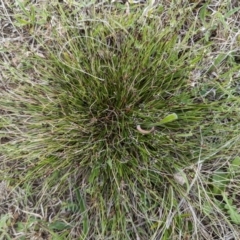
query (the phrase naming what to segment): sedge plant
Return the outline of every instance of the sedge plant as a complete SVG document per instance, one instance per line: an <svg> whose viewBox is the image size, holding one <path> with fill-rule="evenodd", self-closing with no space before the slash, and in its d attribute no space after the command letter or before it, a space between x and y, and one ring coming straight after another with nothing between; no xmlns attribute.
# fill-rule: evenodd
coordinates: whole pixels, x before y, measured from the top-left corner
<svg viewBox="0 0 240 240"><path fill-rule="evenodd" d="M153 18L141 21L142 14L137 11L122 18L112 15L101 18L83 19L77 22L60 9L64 31L52 28L52 38L33 36L39 49L22 59L18 69L9 66L8 73L11 77L11 89L7 85L0 99L0 104L2 113L0 126L1 132L5 139L0 151L9 170L8 180L12 186L29 186L32 191L55 195L66 202L62 206L72 213L66 219L70 224L58 229L65 238L70 238L69 227L77 226L79 230L78 239L176 239L172 236L181 236L186 237L196 232L197 225L192 223L192 218L196 221L196 217L191 210L184 208L185 204L191 200L189 195L192 188L187 179L182 180L186 175L175 175L187 168L194 170L193 166L215 158L226 148L234 152L238 139L234 136L235 131L223 122L221 113L229 113L227 102L228 96L219 87L219 95L214 99L209 99L192 86L190 76L191 72L199 68L210 46L199 45L193 48L187 44L192 34L187 34L185 38L180 38L177 32L182 26L183 21L179 21L174 30L170 26L162 29L157 19ZM221 128L222 138L212 138L213 132ZM66 203L70 193L72 203L71 207Z"/></svg>

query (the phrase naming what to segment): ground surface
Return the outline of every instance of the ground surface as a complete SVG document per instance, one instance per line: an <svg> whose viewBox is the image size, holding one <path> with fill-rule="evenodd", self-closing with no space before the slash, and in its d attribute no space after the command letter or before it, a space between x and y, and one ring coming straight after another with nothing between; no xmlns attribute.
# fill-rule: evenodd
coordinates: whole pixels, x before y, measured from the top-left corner
<svg viewBox="0 0 240 240"><path fill-rule="evenodd" d="M197 67L191 70L188 77L188 89L199 95L204 102L223 101L213 114L215 123L221 118L222 129L214 129L198 148L203 151L210 144L216 143L217 148L203 159L201 153L197 163L186 166L177 172L166 175L171 185L161 186L169 189L163 192L167 194L156 199L162 199L170 204L157 204L143 192L135 193L138 188L137 184L125 186L126 181L121 181L120 196L129 197L130 200L115 198L115 190L110 189L110 199L94 199L97 195L92 194L85 179L81 177L81 187L78 192L73 183L81 174L72 170L62 178L55 176L51 181L52 185L42 179L51 175L51 167L31 185L22 181L30 165L27 161L23 167L19 162L20 156L12 161L9 157L13 148L0 150L0 239L145 239L214 239L235 240L240 239L240 208L239 204L240 194L240 163L238 146L240 135L239 117L240 93L240 8L239 1L212 0L208 1L144 1L140 4L136 3L124 4L106 1L54 1L16 1L0 0L0 101L4 105L0 105L0 145L5 146L9 141L14 145L21 144L24 139L14 142L13 135L25 134L21 124L17 125L17 117L25 115L15 109L21 109L21 101L19 97L13 108L10 101L20 86L16 83L27 81L34 83L40 82L37 67L28 67L28 61L33 55L48 60L47 51L34 39L39 38L50 48L55 48L56 36L65 38L70 25L68 19L74 20L79 29L85 28L80 24L87 19L94 19L95 15L101 16L112 15L117 19L126 18L136 11L142 11L141 20L148 24L148 19L157 19L163 28L175 30L174 26L186 15L182 29L177 29L180 43L189 33L190 35L185 47L198 51L205 47L205 56ZM154 179L149 185L145 184L147 193L154 194L161 191L151 183L159 181ZM122 219L121 215L124 207L128 210L139 211ZM111 208L115 201L123 203L123 207ZM178 147L183 147L185 141L195 141L186 137ZM85 185L88 191L86 195L81 196ZM27 160L27 148L22 151ZM61 188L63 180L66 184ZM21 167L23 174L19 175ZM92 189L97 192L98 187ZM138 201L143 203L138 206ZM92 118L92 124L96 119ZM53 165L56 169L59 165Z"/></svg>

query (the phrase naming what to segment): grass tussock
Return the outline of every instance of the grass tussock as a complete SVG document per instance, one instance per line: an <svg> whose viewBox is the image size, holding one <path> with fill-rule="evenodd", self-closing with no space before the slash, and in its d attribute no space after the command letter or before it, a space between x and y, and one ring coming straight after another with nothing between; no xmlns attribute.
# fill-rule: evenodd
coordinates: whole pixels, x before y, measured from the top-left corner
<svg viewBox="0 0 240 240"><path fill-rule="evenodd" d="M59 4L54 8L58 17L58 27L52 27L50 37L42 35L30 35L34 49L19 60L17 67L12 65L5 66L5 75L9 77L7 82L2 84L0 131L1 135L1 155L6 173L3 178L11 186L25 189L25 196L36 205L35 210L42 206L57 206L58 210L48 207L44 219L37 220L39 212L32 215L36 218L23 217L22 222L34 222L44 234L60 239L187 239L215 239L231 232L231 237L237 237L238 233L234 224L240 224L240 217L232 212L236 209L236 195L228 189L230 182L225 179L238 178L239 130L239 98L236 88L239 79L234 75L240 69L233 54L229 57L221 55L208 67L202 66L210 60L209 53L216 47L206 34L197 38L195 30L197 23L187 20L197 11L193 6L192 12L183 14L177 21L163 25L162 7L156 8L153 15L143 16L142 10L135 8L123 17L114 9L110 15L91 7L90 16L79 18L76 12L72 15ZM24 27L31 33L36 26L30 17L31 22ZM230 198L225 194L227 190L235 198ZM197 73L199 78L197 83L193 75ZM55 219L49 221L52 210ZM61 201L56 204L50 196ZM228 69L223 72L216 68ZM233 75L231 83L227 79ZM223 226L221 231L216 225ZM30 225L24 231L29 232Z"/></svg>

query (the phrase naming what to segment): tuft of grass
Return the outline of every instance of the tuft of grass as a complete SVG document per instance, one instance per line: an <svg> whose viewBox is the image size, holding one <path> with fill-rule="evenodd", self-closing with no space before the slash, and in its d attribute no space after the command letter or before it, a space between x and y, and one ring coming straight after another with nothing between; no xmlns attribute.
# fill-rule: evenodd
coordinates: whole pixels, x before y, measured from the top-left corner
<svg viewBox="0 0 240 240"><path fill-rule="evenodd" d="M196 86L190 76L195 71L201 71L204 62L213 46L206 36L196 41L194 47L190 44L194 34L190 31L181 36L179 33L186 23L192 31L196 24L187 23L187 12L178 20L163 28L159 18L145 17L136 9L123 17L118 14L103 14L94 8L91 18L85 17L76 21L77 12L73 17L58 4L56 8L58 13L60 30L57 26L51 29L51 37L31 35L36 49L22 58L17 66L7 66L6 74L10 77L10 84L5 86L0 102L2 114L0 121L1 136L4 140L0 152L9 175L2 177L11 184L25 189L27 198L40 196L40 200L35 202L42 204L42 195L51 195L61 200L60 209L66 213L64 221L57 219L48 222L40 221L39 226L57 239L173 239L201 237L208 239L219 236L219 230L211 227L212 233L207 233L208 224L225 221L228 228L232 230L231 220L238 221L238 215L232 218L235 207L225 194L221 191L227 210L214 200L204 201L210 196L214 199L216 190L211 184L218 176L206 178L198 176L203 167L218 161L226 162L229 156L237 155L239 142L239 115L238 108L239 100L231 88L226 88L226 78L240 67L229 60L230 69L228 75L219 73L215 81L206 83L206 77L222 64L222 55L218 55L212 66ZM37 21L32 7L23 20L15 19L29 29L30 34L37 25L46 24ZM205 22L205 13L201 14ZM21 229L22 223L17 226Z"/></svg>

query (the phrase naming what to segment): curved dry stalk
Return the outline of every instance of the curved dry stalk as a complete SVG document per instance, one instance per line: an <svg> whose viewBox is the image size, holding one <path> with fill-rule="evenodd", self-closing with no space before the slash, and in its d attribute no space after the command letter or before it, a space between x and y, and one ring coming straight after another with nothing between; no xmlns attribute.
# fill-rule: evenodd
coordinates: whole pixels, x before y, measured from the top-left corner
<svg viewBox="0 0 240 240"><path fill-rule="evenodd" d="M150 130L146 130L142 129L140 125L137 125L137 129L140 133L144 134L148 134L154 131L155 129L153 126Z"/></svg>

